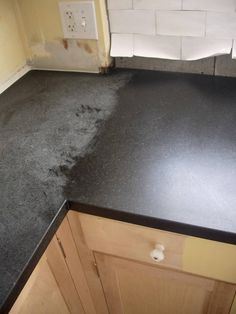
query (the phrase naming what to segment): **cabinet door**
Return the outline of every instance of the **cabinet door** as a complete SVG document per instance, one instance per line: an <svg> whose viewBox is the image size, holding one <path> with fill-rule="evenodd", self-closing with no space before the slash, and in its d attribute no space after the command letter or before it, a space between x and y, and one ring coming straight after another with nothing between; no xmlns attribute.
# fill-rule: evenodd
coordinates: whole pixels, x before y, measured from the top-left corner
<svg viewBox="0 0 236 314"><path fill-rule="evenodd" d="M65 234L64 229L67 221L64 221L57 232L60 235L64 235L66 247L64 249L56 234L52 239L43 255L15 303L10 313L13 314L55 314L59 313L64 314L94 314L93 303L88 299L89 293L84 281L83 274L80 269L80 264L78 263L76 280L81 279L83 286L77 286L68 265L70 266L72 262L77 261L77 252L76 248L71 252L71 247L73 250L73 241L70 230L66 229L67 234ZM71 241L71 243L67 243L68 236ZM65 255L65 252L69 252L68 256Z"/></svg>
<svg viewBox="0 0 236 314"><path fill-rule="evenodd" d="M79 295L77 291L75 286L74 281L68 268L64 254L64 250L61 247L60 243L55 235L52 240L49 244L45 253L44 253L47 259L48 263L56 281L62 295L64 299L71 314L84 314L85 312ZM46 312L49 313L51 312Z"/></svg>
<svg viewBox="0 0 236 314"><path fill-rule="evenodd" d="M88 285L87 281L80 258L72 235L68 220L69 219L65 218L61 225L56 234L57 241L61 248L64 256L63 261L67 265L69 275L72 277L74 285L76 289L82 305L85 313L88 314L97 314L94 301L91 296L90 289ZM55 270L55 276L58 282L61 282L60 286L63 287L63 282L64 284L66 278L61 276L61 273L58 267L58 257L56 260L52 251L52 264L54 261L53 269ZM69 294L70 297L72 295L69 292L67 287L65 287L65 298ZM81 313L83 312L78 312L78 308L76 313ZM56 269L59 270L56 274Z"/></svg>
<svg viewBox="0 0 236 314"><path fill-rule="evenodd" d="M172 270L149 265L100 253L94 253L110 313L115 314L125 313L126 314L168 314L172 313L179 314L189 314L216 313L221 314L230 312L231 305L234 291L234 287L231 285L200 277L187 274Z"/></svg>
<svg viewBox="0 0 236 314"><path fill-rule="evenodd" d="M10 314L32 314L30 313L44 314L48 313L53 314L68 314L70 313L68 308L59 288L52 272L45 256L43 256L38 264L16 302L10 312Z"/></svg>

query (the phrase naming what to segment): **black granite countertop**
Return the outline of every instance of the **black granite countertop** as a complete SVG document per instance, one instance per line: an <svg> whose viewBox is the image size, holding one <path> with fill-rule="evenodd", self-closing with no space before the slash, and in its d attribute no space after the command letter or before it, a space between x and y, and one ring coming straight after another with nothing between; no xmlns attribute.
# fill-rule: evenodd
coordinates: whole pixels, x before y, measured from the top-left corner
<svg viewBox="0 0 236 314"><path fill-rule="evenodd" d="M4 304L7 297L21 277L22 272L46 232L50 233L56 226L49 228L56 217L60 217L59 208L64 199L70 200L62 210L64 214L69 206L77 210L107 217L229 243L236 244L236 79L196 75L127 70L118 70L106 76L85 74L46 72L31 72L0 96L0 191L1 195L0 216L0 304Z"/></svg>

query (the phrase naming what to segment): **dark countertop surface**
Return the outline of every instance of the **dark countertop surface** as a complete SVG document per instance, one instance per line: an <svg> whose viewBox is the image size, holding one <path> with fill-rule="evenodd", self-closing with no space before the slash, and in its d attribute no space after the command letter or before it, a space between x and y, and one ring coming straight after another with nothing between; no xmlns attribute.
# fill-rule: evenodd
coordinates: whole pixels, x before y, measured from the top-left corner
<svg viewBox="0 0 236 314"><path fill-rule="evenodd" d="M133 73L132 79L118 91L118 103L114 114L107 120L104 130L97 139L93 152L81 159L67 173L67 183L64 189L67 198L81 203L94 205L98 207L114 209L168 221L191 225L188 234L199 235L194 227L202 228L203 236L207 238L207 229L215 229L215 239L225 241L236 243L236 79L218 78L193 75L141 71ZM174 227L172 223L170 229ZM212 233L208 235L212 238Z"/></svg>
<svg viewBox="0 0 236 314"><path fill-rule="evenodd" d="M0 218L0 306L4 302L58 211L64 199L72 200L72 207L80 207L82 211L191 235L236 244L236 79L184 74L127 70L119 70L105 76L88 74L45 72L31 72L0 96L0 191L1 195Z"/></svg>

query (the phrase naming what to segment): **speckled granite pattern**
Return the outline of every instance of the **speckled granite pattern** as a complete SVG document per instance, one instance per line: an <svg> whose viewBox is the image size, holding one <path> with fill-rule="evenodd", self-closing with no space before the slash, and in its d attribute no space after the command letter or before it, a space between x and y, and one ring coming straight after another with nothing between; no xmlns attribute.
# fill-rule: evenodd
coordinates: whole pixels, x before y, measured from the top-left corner
<svg viewBox="0 0 236 314"><path fill-rule="evenodd" d="M131 74L123 72L118 75L104 76L100 75L50 72L35 72L30 73L0 96L0 244L0 305L4 300L58 210L64 199L62 188L66 181L64 173L72 167L80 156L84 156L93 150L93 143L105 121L112 113L117 103L117 91L130 79Z"/></svg>
<svg viewBox="0 0 236 314"><path fill-rule="evenodd" d="M130 81L118 91L118 97L119 103L114 114L107 120L104 130L98 137L94 151L85 158L80 159L67 174L68 179L64 189L68 199L81 203L94 205L98 207L114 209L122 211L189 225L232 233L231 242L236 243L236 79L220 78L207 76L158 72L137 71Z"/></svg>

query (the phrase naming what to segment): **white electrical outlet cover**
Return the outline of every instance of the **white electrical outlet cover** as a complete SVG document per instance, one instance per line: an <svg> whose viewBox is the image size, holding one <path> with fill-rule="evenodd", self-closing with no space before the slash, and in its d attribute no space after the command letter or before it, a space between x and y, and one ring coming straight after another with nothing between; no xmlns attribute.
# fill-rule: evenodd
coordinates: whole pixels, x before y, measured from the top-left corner
<svg viewBox="0 0 236 314"><path fill-rule="evenodd" d="M61 17L61 21L63 30L64 38L76 38L77 34L76 22L75 21L75 16L73 12L73 2L59 2L59 8ZM72 26L73 24L73 28Z"/></svg>
<svg viewBox="0 0 236 314"><path fill-rule="evenodd" d="M59 8L60 12L63 31L65 38L84 39L98 39L95 6L93 1L71 1L67 2L63 1L64 2L59 2Z"/></svg>

